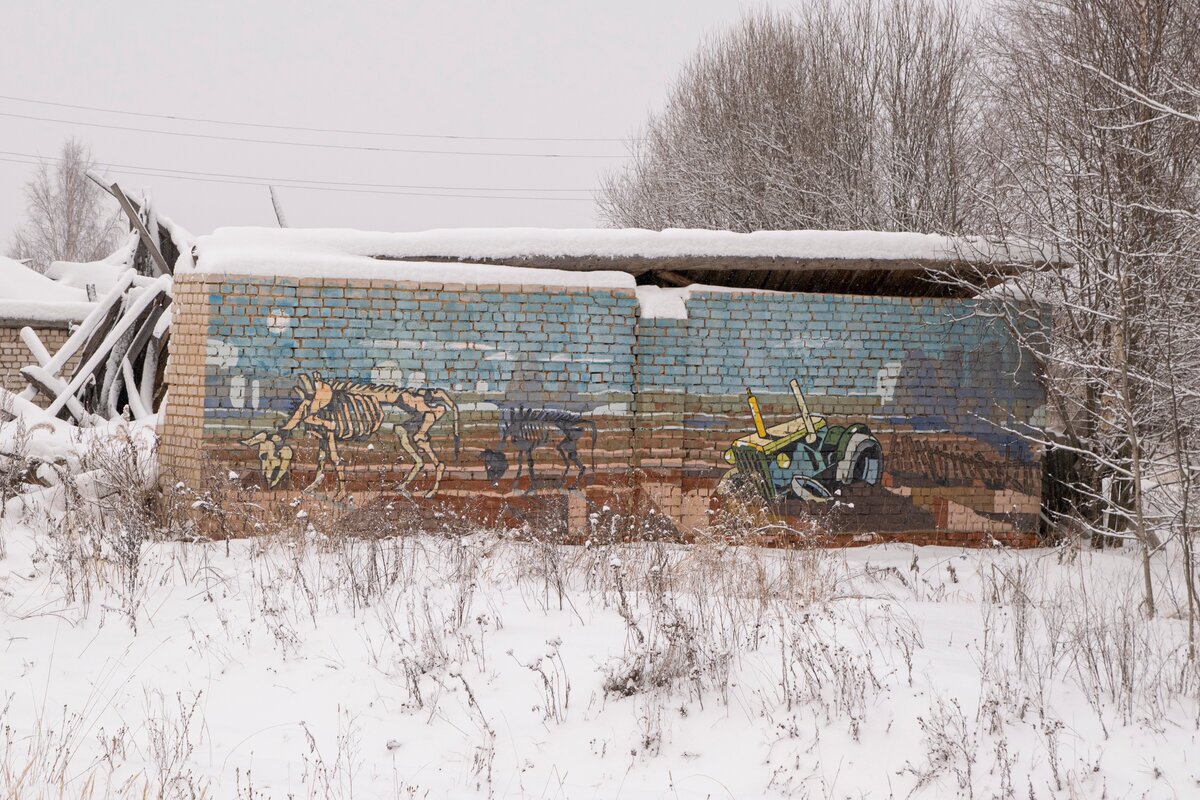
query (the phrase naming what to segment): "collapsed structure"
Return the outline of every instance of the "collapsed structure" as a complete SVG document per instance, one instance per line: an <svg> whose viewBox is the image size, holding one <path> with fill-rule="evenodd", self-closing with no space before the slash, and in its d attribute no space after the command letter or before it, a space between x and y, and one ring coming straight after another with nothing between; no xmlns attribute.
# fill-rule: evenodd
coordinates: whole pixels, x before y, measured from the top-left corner
<svg viewBox="0 0 1200 800"><path fill-rule="evenodd" d="M613 514L651 514L676 531L704 528L717 510L770 515L788 529L819 530L849 540L900 538L921 543L1035 543L1041 483L1040 455L1020 434L1040 424L1045 402L1039 378L1004 324L982 313L957 283L928 280L928 269L953 272L982 259L1024 265L1038 257L935 236L890 233L571 230L455 230L405 234L234 228L203 237L174 278L168 403L160 427L163 478L201 490L211 475L232 476L260 507L353 503L361 509L403 502L430 520L453 518L475 526L532 526L584 535Z"/></svg>
<svg viewBox="0 0 1200 800"><path fill-rule="evenodd" d="M31 341L34 348L56 352L68 339L71 327L83 321L95 309L86 290L57 282L12 259L0 257L0 388L17 393L26 387L28 381L19 371L29 363Z"/></svg>

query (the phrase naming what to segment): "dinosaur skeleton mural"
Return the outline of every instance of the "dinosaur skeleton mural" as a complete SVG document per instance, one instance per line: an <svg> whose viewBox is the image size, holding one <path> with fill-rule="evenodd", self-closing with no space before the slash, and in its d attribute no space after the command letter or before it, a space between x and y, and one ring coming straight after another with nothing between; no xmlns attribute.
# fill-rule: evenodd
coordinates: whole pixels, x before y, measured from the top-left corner
<svg viewBox="0 0 1200 800"><path fill-rule="evenodd" d="M518 407L503 410L500 425L500 439L496 449L484 449L481 454L489 482L496 487L509 469L509 461L503 450L509 444L516 453L517 471L510 488L515 490L524 468L528 467L529 479L528 493L536 493L535 451L552 441L563 465L561 481L565 488L574 489L582 486L588 468L578 455L579 444L585 434L590 435L592 455L592 472L595 472L595 449L597 430L595 422L584 418L578 413L565 410ZM567 480L572 468L577 470L574 481L568 485Z"/></svg>
<svg viewBox="0 0 1200 800"><path fill-rule="evenodd" d="M332 463L337 479L339 498L347 495L344 463L338 449L339 443L368 440L380 430L390 409L396 409L408 415L393 428L402 448L414 462L400 485L402 491L430 464L434 467L434 483L424 494L427 498L436 494L445 471L445 463L439 458L430 441L430 430L449 412L452 419L456 461L460 450L459 411L447 391L436 388L403 388L343 380L325 381L319 372L300 375L295 390L300 398L288 419L273 432L261 432L241 441L244 445L257 448L262 475L269 487L276 487L289 472L295 452L287 440L291 432L302 426L318 438L319 446L315 476L308 489L320 482L327 461Z"/></svg>

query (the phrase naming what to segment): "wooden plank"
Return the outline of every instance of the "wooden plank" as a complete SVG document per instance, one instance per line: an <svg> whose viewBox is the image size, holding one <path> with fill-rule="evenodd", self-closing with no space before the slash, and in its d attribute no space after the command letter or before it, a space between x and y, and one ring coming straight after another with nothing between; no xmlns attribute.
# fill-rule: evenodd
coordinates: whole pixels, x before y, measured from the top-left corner
<svg viewBox="0 0 1200 800"><path fill-rule="evenodd" d="M140 390L135 381L130 360L126 357L122 359L121 368L125 383L128 406L135 419L144 419L151 415L142 402Z"/></svg>
<svg viewBox="0 0 1200 800"><path fill-rule="evenodd" d="M769 256L719 256L653 257L641 256L619 257L593 256L525 256L494 258L459 258L440 256L392 256L374 255L374 259L383 261L481 264L577 271L618 271L636 275L663 270L682 272L778 271L804 273L817 273L834 270L883 273L928 270L943 272L955 272L967 269L979 269L980 264L966 259L939 260L895 258L809 258ZM990 270L1014 274L1025 271L1029 265L1005 264L987 266Z"/></svg>
<svg viewBox="0 0 1200 800"><path fill-rule="evenodd" d="M164 293L150 307L145 314L143 321L131 342L127 352L133 354L135 359L141 354L147 343L151 338L155 327L160 317L172 301L171 297Z"/></svg>
<svg viewBox="0 0 1200 800"><path fill-rule="evenodd" d="M50 374L57 376L59 372L82 346L86 346L91 340L98 322L111 312L114 306L119 306L120 300L132 282L135 274L132 270L126 270L106 295L99 306L91 312L64 344L54 355L49 363L45 366ZM21 393L21 397L30 401L36 394L36 390L31 387Z"/></svg>
<svg viewBox="0 0 1200 800"><path fill-rule="evenodd" d="M54 402L67 387L66 382L41 367L29 366L21 369L21 373L27 382L50 401ZM66 402L67 410L81 425L89 415L82 403L76 397L70 397Z"/></svg>
<svg viewBox="0 0 1200 800"><path fill-rule="evenodd" d="M655 270L652 274L664 283L678 287L684 287L694 283L694 281L679 273L671 270Z"/></svg>
<svg viewBox="0 0 1200 800"><path fill-rule="evenodd" d="M34 330L30 327L23 327L19 333L20 338L36 361L39 367L45 367L51 362L51 357L48 351Z"/></svg>
<svg viewBox="0 0 1200 800"><path fill-rule="evenodd" d="M95 327L82 352L75 371L71 377L72 381L77 377L84 365L90 363L96 351L107 338L112 329L121 320L121 303L116 303L109 308L108 314L101 323Z"/></svg>
<svg viewBox="0 0 1200 800"><path fill-rule="evenodd" d="M87 378L93 375L119 340L136 322L150 305L158 299L158 295L167 292L171 280L165 276L159 278L157 286L148 288L145 294L135 300L128 310L117 322L87 362L82 365L70 383L66 395L73 396L83 385ZM67 396L61 395L47 409L47 413L56 414L67 401Z"/></svg>
<svg viewBox="0 0 1200 800"><path fill-rule="evenodd" d="M160 409L168 391L168 387L165 377L165 371L167 366L170 335L169 329L157 342L157 361L155 371L153 401L151 405L151 410L156 411Z"/></svg>
<svg viewBox="0 0 1200 800"><path fill-rule="evenodd" d="M134 228L138 232L142 242L152 257L158 275L172 275L172 269L168 264L160 251L157 243L146 228L132 204L117 184L113 183L110 190L113 195L118 201Z"/></svg>

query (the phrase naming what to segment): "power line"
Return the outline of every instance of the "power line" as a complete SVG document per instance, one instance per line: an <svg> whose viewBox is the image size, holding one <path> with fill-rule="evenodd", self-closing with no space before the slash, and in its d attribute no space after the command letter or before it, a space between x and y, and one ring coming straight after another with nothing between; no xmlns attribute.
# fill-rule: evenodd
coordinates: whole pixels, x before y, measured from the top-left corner
<svg viewBox="0 0 1200 800"><path fill-rule="evenodd" d="M141 133L212 140L324 149L433 155L477 156L496 157L572 159L612 159L625 157L616 155L543 153L491 152L447 150L434 150L358 145L344 145L329 143L306 143L179 131L170 131L74 120L68 120L7 112L0 112L0 116L21 119L77 126L127 131Z"/></svg>
<svg viewBox="0 0 1200 800"><path fill-rule="evenodd" d="M0 100L4 100L56 107L128 116L231 126L306 132L425 139L439 139L469 141L496 141L628 143L636 138L570 137L472 136L468 135L411 133L313 127L225 120L177 115L139 112L57 102L12 96L0 95Z"/></svg>
<svg viewBox="0 0 1200 800"><path fill-rule="evenodd" d="M315 186L278 182L277 187L313 191L327 191L364 194L473 199L517 200L567 202L592 202L591 198L541 196L489 195L450 193L440 193L349 188L332 186ZM253 180L241 180L229 178L211 178L183 175L173 175L147 171L121 169L114 171L120 174L199 182L262 187L270 187L270 183ZM0 161L20 164L37 165L42 162L0 156Z"/></svg>
<svg viewBox="0 0 1200 800"><path fill-rule="evenodd" d="M594 190L587 188L576 189L550 188L451 186L390 184L380 183L335 181L301 178L276 178L260 176L185 170L150 166L122 164L96 161L94 165L117 170L135 170L214 178L233 178L260 181L266 185L292 183L297 183L359 188L401 189L414 190L473 191L493 192L497 191L518 192L540 192L589 193ZM43 157L36 154L0 150L0 154L31 159L61 161L58 157Z"/></svg>

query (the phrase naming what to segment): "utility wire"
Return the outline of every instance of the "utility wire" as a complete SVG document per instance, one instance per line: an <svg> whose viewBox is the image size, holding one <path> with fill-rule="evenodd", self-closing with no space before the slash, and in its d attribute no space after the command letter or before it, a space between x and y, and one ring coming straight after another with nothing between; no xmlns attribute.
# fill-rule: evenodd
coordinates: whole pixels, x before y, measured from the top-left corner
<svg viewBox="0 0 1200 800"><path fill-rule="evenodd" d="M587 188L573 189L555 188L490 187L462 186L414 185L358 182L332 181L302 178L277 178L258 176L185 170L148 166L123 164L95 161L96 166L118 170L134 170L213 178L231 178L260 181L267 185L290 183L298 183L357 188L363 187L368 188L422 190L467 191L494 192L498 191L511 192L540 192L589 193L594 190ZM0 150L0 155L42 160L62 161L57 157L43 157L36 154Z"/></svg>
<svg viewBox="0 0 1200 800"><path fill-rule="evenodd" d="M290 183L276 182L277 187L313 191L327 191L362 194L432 197L471 199L519 200L565 202L592 202L591 198L541 196L491 195L453 193L440 193L370 189L360 189L331 186L315 186ZM253 180L240 180L229 178L210 178L194 176L165 174L147 171L122 169L113 171L121 174L220 184L269 187L272 183ZM20 164L37 165L42 162L0 156L0 161Z"/></svg>
<svg viewBox="0 0 1200 800"><path fill-rule="evenodd" d="M282 146L357 151L404 153L411 154L528 158L577 159L614 159L626 157L619 155L545 153L493 152L446 150L433 150L376 146L297 142L179 131L170 131L83 121L61 119L5 112L0 112L0 116L11 118L55 123L59 124L126 131L151 134L212 140L262 144Z"/></svg>
<svg viewBox="0 0 1200 800"><path fill-rule="evenodd" d="M477 136L448 134L429 134L312 127L235 121L177 115L139 112L57 102L14 96L0 95L1 100L127 116L242 127L308 132L423 139L439 139L469 141L497 141L626 143L633 142L634 138L567 137Z"/></svg>

